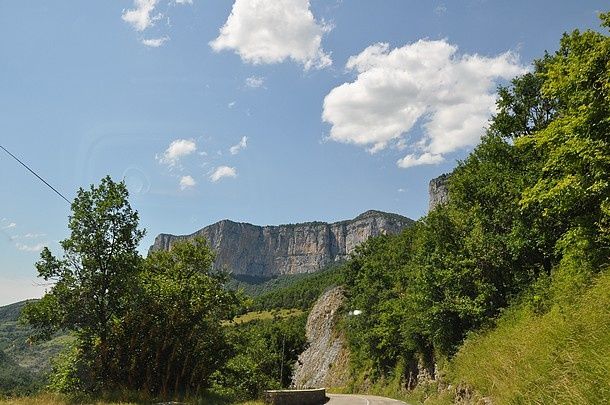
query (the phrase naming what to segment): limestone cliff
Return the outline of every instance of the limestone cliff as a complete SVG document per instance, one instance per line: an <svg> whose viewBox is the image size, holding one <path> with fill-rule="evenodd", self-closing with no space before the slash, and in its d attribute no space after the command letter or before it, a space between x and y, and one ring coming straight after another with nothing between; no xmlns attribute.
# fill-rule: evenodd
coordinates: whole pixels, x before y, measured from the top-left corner
<svg viewBox="0 0 610 405"><path fill-rule="evenodd" d="M448 196L447 181L449 178L450 174L445 174L433 179L429 183L429 211L432 211L437 205L446 203L448 200Z"/></svg>
<svg viewBox="0 0 610 405"><path fill-rule="evenodd" d="M291 386L295 388L313 388L345 386L349 381L349 351L347 347L345 338L336 328L336 323L340 316L340 311L345 299L342 287L335 287L325 293L317 300L308 317L306 327L306 336L309 346L299 357L293 373Z"/></svg>
<svg viewBox="0 0 610 405"><path fill-rule="evenodd" d="M235 274L242 274L254 276L268 276L315 272L333 262L345 259L360 244L370 237L382 234L395 234L413 223L411 219L395 214L391 214L378 211L367 211L354 219L335 223L313 222L289 225L269 226L261 226L224 220L204 228L192 234L179 236L164 234L157 235L151 250L169 249L175 241L201 236L207 239L217 255L215 267L225 269Z"/></svg>

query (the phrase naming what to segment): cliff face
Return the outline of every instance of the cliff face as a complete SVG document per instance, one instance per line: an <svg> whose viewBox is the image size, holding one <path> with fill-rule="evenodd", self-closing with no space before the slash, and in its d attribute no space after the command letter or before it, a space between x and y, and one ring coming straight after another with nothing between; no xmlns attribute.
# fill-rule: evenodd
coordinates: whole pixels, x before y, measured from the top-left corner
<svg viewBox="0 0 610 405"><path fill-rule="evenodd" d="M448 200L448 195L447 182L449 178L450 174L445 174L433 179L429 183L429 211L431 211L438 205L446 203Z"/></svg>
<svg viewBox="0 0 610 405"><path fill-rule="evenodd" d="M224 220L204 228L190 235L179 236L163 234L157 236L151 250L168 250L175 241L193 238L199 236L206 238L217 254L215 267L227 269L234 274L244 274L256 276L266 276L315 272L332 262L344 259L360 244L370 237L382 234L395 234L414 222L410 219L399 215L373 211L367 211L354 219L334 223L314 222L291 225L261 226Z"/></svg>
<svg viewBox="0 0 610 405"><path fill-rule="evenodd" d="M299 357L293 373L291 386L298 389L340 386L345 386L349 381L349 353L344 336L336 330L335 326L340 316L340 310L345 299L342 287L335 287L322 295L317 301L311 311L306 324L306 336L309 346Z"/></svg>

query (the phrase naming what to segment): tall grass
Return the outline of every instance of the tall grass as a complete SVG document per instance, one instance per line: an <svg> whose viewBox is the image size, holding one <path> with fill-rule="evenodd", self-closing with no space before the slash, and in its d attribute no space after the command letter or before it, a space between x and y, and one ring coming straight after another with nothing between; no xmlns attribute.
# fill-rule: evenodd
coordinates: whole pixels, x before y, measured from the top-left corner
<svg viewBox="0 0 610 405"><path fill-rule="evenodd" d="M135 393L130 396L134 398L115 399L107 398L102 399L88 398L71 398L63 395L48 393L42 393L37 395L17 398L0 399L0 404L5 405L71 405L85 403L89 405L123 405L161 403L169 403L163 400L154 400L150 398L145 398ZM232 402L230 402L214 396L213 397L181 399L176 403L182 403L208 405L225 405ZM247 401L245 402L239 402L238 405L262 405L264 401Z"/></svg>
<svg viewBox="0 0 610 405"><path fill-rule="evenodd" d="M461 348L450 364L448 370L449 379L456 383L466 384L483 395L491 397L496 404L610 404L610 271L600 275L591 287L570 303L562 305L556 304L544 315L538 315L525 306L510 309L500 320L495 328L485 333L470 337Z"/></svg>

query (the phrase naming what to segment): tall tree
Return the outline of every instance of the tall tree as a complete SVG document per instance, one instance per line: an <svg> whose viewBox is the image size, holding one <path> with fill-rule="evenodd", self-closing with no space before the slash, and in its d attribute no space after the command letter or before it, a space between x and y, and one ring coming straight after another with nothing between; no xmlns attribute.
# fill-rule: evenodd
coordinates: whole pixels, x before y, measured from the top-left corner
<svg viewBox="0 0 610 405"><path fill-rule="evenodd" d="M128 201L128 191L124 182L116 183L107 175L98 186L92 186L87 190L80 188L72 206L72 213L69 220L70 237L60 242L64 252L61 258L55 256L45 247L36 266L40 277L54 283L50 290L40 301L30 304L24 309L23 318L34 327L36 340L47 338L58 329L76 331L80 348L86 355L98 350L102 367L106 360L107 342L113 323L126 311L141 259L136 249L146 231L138 229L138 213L132 209Z"/></svg>
<svg viewBox="0 0 610 405"><path fill-rule="evenodd" d="M209 386L211 375L224 365L230 353L222 321L233 317L241 303L238 293L224 288L228 274L212 270L214 255L205 239L197 238L193 241L183 241L175 243L169 251L152 252L143 262L143 268L139 278L138 295L134 297L131 307L122 320L112 331L111 361L107 366L113 384L119 388L138 389L144 388L154 394L169 395L175 393L197 393Z"/></svg>
<svg viewBox="0 0 610 405"><path fill-rule="evenodd" d="M589 30L582 32L576 30L563 36L559 50L548 62L541 91L545 98L556 100L557 108L556 119L542 130L517 140L516 145L521 153L535 153L541 157L541 175L536 183L524 191L520 204L524 211L536 218L535 226L553 226L561 236L557 246L558 251L564 251L580 243L591 252L590 259L595 268L610 259L610 136L610 37L601 33ZM610 13L600 14L603 27L610 28Z"/></svg>

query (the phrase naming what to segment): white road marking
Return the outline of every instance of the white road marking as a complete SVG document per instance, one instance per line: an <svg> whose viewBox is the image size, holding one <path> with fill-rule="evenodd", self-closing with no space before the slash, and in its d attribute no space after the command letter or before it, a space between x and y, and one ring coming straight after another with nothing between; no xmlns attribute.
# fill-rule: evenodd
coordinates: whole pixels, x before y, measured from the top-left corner
<svg viewBox="0 0 610 405"><path fill-rule="evenodd" d="M361 397L360 398L365 400L366 401L366 405L370 405L370 402L367 398Z"/></svg>

